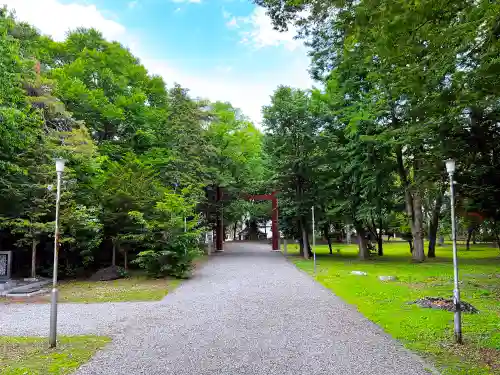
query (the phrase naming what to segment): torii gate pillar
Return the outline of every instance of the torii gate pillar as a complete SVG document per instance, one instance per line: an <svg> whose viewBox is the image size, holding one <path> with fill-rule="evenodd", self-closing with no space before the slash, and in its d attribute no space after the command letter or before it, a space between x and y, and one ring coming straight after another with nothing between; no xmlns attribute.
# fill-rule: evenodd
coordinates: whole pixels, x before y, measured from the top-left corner
<svg viewBox="0 0 500 375"><path fill-rule="evenodd" d="M279 240L278 217L278 201L276 192L275 191L270 194L256 195L252 195L246 196L248 200L272 200L272 215L271 219L272 241L272 251L279 251Z"/></svg>
<svg viewBox="0 0 500 375"><path fill-rule="evenodd" d="M278 204L275 192L273 192L271 196L272 196L272 249L275 251L279 251L279 239L278 218Z"/></svg>

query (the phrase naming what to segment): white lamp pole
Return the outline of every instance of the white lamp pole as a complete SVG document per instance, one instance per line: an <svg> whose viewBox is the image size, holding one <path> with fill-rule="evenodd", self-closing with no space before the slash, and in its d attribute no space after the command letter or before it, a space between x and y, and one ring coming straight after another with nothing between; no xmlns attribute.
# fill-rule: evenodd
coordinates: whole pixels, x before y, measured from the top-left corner
<svg viewBox="0 0 500 375"><path fill-rule="evenodd" d="M49 344L53 349L57 344L57 306L58 292L57 287L58 265L59 232L59 209L61 190L61 180L65 162L64 159L56 159L57 184L56 201L55 233L54 238L54 250L53 273L53 286L51 296L50 326L49 339Z"/></svg>
<svg viewBox="0 0 500 375"><path fill-rule="evenodd" d="M454 276L454 289L453 293L454 297L454 334L455 342L461 344L462 342L461 315L459 283L458 266L458 261L456 237L456 223L455 214L454 191L454 185L453 176L456 168L454 159L450 159L446 161L446 170L449 176L450 190L451 217L452 229L453 256Z"/></svg>

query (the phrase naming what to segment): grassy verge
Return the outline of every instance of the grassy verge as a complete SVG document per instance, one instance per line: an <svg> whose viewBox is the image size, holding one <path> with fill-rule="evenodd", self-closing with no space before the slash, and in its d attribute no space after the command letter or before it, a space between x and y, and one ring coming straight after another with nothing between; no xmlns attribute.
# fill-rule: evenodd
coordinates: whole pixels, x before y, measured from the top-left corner
<svg viewBox="0 0 500 375"><path fill-rule="evenodd" d="M443 374L466 375L500 374L500 253L497 249L485 246L475 246L469 251L459 249L459 261L462 299L479 309L479 314L463 314L463 331L465 343L462 347L453 345L453 314L445 311L421 308L409 303L425 296L452 297L453 283L453 274L451 246L437 247L438 258L426 260L424 264L415 264L411 263L407 244L403 243L386 244L383 257L375 256L371 259L363 262L356 259L357 245L334 245L334 254L329 256L327 246L317 246L317 281L333 291L347 302L356 306L359 311L409 348L414 350L435 363ZM313 270L313 263L292 255L297 252L296 244L288 247L290 258L298 267L312 274ZM383 282L378 280L379 275L389 275L399 277L397 282ZM354 270L366 271L369 276L356 276L349 273Z"/></svg>
<svg viewBox="0 0 500 375"><path fill-rule="evenodd" d="M0 337L0 375L59 375L70 374L93 356L95 352L101 348L111 340L105 337L91 336L60 337L57 349L48 349L47 338L5 337Z"/></svg>
<svg viewBox="0 0 500 375"><path fill-rule="evenodd" d="M176 279L150 279L142 275L138 274L127 278L109 281L82 281L78 280L66 281L62 281L59 285L59 301L64 302L87 303L121 302L146 301L159 301L179 285L181 281ZM50 301L50 295L44 295L28 298L14 298L2 299L8 303L46 303Z"/></svg>
<svg viewBox="0 0 500 375"><path fill-rule="evenodd" d="M175 279L149 279L144 276L134 276L128 278L110 281L101 281L97 282L85 281L73 281L65 282L60 285L59 301L64 302L75 302L86 303L109 302L146 301L155 301L160 300L164 297L178 285L180 281Z"/></svg>

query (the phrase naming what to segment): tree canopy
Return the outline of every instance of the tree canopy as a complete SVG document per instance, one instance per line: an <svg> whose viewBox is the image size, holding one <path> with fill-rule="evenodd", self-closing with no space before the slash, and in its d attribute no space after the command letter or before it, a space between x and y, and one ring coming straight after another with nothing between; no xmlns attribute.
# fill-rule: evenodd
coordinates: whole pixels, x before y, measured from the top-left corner
<svg viewBox="0 0 500 375"><path fill-rule="evenodd" d="M376 252L383 256L383 236L397 233L408 242L412 260L420 262L435 256L438 237L450 234L450 206L445 196L449 185L443 162L450 157L457 161L456 186L459 232L469 241L477 236L500 243L500 153L499 60L500 36L499 5L488 1L377 1L257 0L257 4L265 7L277 30L294 25L309 50L312 76L320 86L309 90L279 86L263 109L262 131L230 103L195 99L179 83L168 88L161 77L150 74L137 57L119 43L106 40L98 30L78 28L68 33L65 41L55 41L15 18L5 7L0 10L0 242L2 248L18 247L22 266L30 264L31 275L50 273L51 238L54 225L54 158L66 159L61 206L61 259L65 275L72 275L107 264L128 266L129 260L155 274L185 275L196 252L203 231L212 230L220 221L237 236L238 225L257 228L271 212L267 204L247 202L244 194L278 193L281 235L299 240L302 255L309 258L312 227L311 206L316 209L318 232L331 244L333 239L346 240L356 233L360 259L366 259ZM430 239L426 255L424 238Z"/></svg>
<svg viewBox="0 0 500 375"><path fill-rule="evenodd" d="M0 12L0 197L1 247L6 248L16 245L20 250L18 259L25 259L31 251L32 263L20 262L22 268L31 265L31 275L50 273L55 210L55 157L66 159L66 168L63 174L61 209L61 259L62 275L70 276L110 263L127 267L130 259L153 274L185 275L198 248L202 231L212 228L211 216L203 209L210 200L209 189L220 186L230 190L253 190L262 176L262 133L229 103L191 99L188 89L177 84L168 88L161 77L149 74L138 58L119 43L106 40L98 30L79 28L69 32L64 42L56 42L45 36L28 24L17 21L7 8L2 8Z"/></svg>
<svg viewBox="0 0 500 375"><path fill-rule="evenodd" d="M324 86L301 95L309 98L311 115L305 116L309 125L306 133L299 124L303 116L293 116L293 122L277 110L293 111L294 106L301 106L302 99L289 97L283 101L284 93L292 89L278 88L273 97L273 109L266 112L265 123L271 133L269 150L281 146L282 138L272 136L275 126L299 128L308 144L285 142L296 153L285 154L274 174L278 177L282 172L281 166L288 162L295 167L307 168L300 173L311 177L313 196L327 218L353 225L359 235L360 257L366 258L365 238L376 237L382 254L380 234L396 229L411 242L412 259L419 262L425 260L424 237L430 238L428 256L435 256L436 232L449 233L449 207L443 198L448 184L444 164L445 159L454 158L457 162L457 189L460 226L464 232L479 231L486 237L499 239L497 196L500 188L497 180L499 121L498 63L499 33L498 5L487 1L425 1L375 1L257 0L257 4L265 7L276 28L282 31L291 25L300 28L299 36L309 48L312 76ZM305 148L310 148L311 159L300 157L300 164L294 160ZM481 223L470 224L471 216L480 218ZM303 202L303 196L297 196L293 205Z"/></svg>

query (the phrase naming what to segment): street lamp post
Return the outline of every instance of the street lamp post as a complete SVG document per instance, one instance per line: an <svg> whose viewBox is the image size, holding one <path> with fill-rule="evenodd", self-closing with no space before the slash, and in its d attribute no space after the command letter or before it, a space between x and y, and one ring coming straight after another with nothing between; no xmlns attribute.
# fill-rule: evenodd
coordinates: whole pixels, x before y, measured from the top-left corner
<svg viewBox="0 0 500 375"><path fill-rule="evenodd" d="M456 237L455 203L454 202L454 185L453 176L456 168L454 159L450 159L446 161L446 170L449 176L450 190L451 217L452 229L453 256L454 276L454 288L453 292L454 300L454 334L455 342L461 344L462 342L461 316L460 297L459 285L458 264Z"/></svg>
<svg viewBox="0 0 500 375"><path fill-rule="evenodd" d="M50 326L49 339L49 344L52 349L57 346L57 306L58 292L57 287L58 265L59 230L59 209L61 190L61 180L65 162L63 159L56 159L57 184L56 199L56 212L55 223L54 246L53 275L53 286L51 294Z"/></svg>

